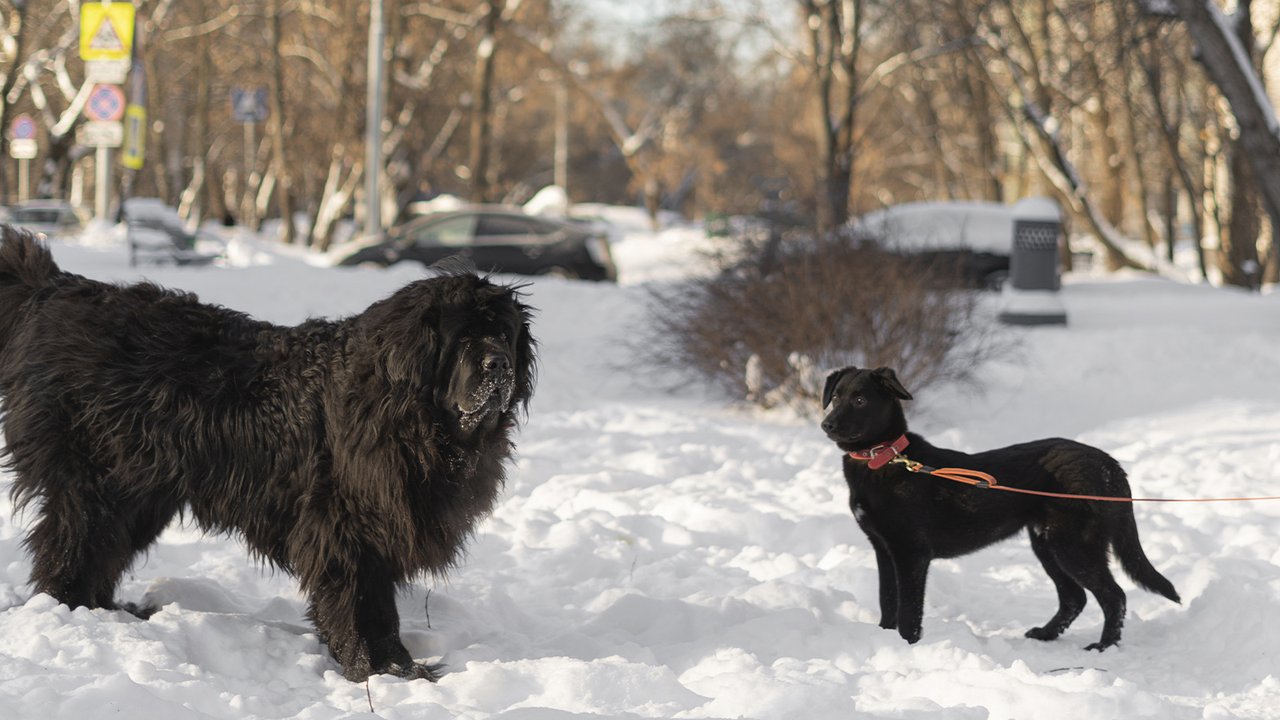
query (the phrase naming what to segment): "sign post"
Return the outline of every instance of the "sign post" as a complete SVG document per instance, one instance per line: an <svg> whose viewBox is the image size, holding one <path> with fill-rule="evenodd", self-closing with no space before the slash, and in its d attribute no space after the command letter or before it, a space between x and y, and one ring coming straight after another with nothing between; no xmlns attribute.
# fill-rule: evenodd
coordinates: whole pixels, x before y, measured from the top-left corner
<svg viewBox="0 0 1280 720"><path fill-rule="evenodd" d="M10 155L19 161L18 200L24 201L30 198L30 178L29 167L30 161L37 156L36 131L36 125L34 121L29 115L22 114L14 118L10 126Z"/></svg>
<svg viewBox="0 0 1280 720"><path fill-rule="evenodd" d="M111 192L111 148L120 146L123 141L123 128L121 121L124 115L126 104L123 91L119 86L110 84L96 84L91 91L83 111L89 121L80 127L79 139L82 144L97 147L95 158L95 196L94 211L95 219L106 220L110 212Z"/></svg>
<svg viewBox="0 0 1280 720"><path fill-rule="evenodd" d="M267 89L263 86L251 87L232 87L230 99L233 119L243 125L244 189L241 213L242 222L249 227L256 227L256 202L251 191L257 185L253 180L256 150L256 124L266 120L268 115L267 98Z"/></svg>
<svg viewBox="0 0 1280 720"><path fill-rule="evenodd" d="M80 128L79 140L84 144L97 147L95 159L95 219L105 220L109 214L111 197L111 148L121 146L124 134L121 120L125 111L125 95L119 86L125 82L132 63L132 51L135 23L135 8L131 2L83 2L80 7L79 52L85 64L86 82L95 83L83 112L90 121Z"/></svg>

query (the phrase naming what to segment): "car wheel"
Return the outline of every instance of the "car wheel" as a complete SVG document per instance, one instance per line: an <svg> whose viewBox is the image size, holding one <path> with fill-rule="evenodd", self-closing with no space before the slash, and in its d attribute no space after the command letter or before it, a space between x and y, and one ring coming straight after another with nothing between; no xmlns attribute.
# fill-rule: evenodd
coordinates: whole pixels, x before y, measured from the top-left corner
<svg viewBox="0 0 1280 720"><path fill-rule="evenodd" d="M999 292L1009 277L1009 272L1006 270L999 270L988 273L981 280L982 289Z"/></svg>

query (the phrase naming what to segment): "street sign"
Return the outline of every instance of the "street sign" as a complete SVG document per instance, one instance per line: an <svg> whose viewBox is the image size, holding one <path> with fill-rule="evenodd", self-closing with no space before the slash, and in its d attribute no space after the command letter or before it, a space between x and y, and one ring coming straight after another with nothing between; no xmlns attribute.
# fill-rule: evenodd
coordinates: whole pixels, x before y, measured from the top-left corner
<svg viewBox="0 0 1280 720"><path fill-rule="evenodd" d="M9 153L12 158L20 160L30 160L36 158L38 153L37 141L33 139L27 139L15 138L10 141L9 146Z"/></svg>
<svg viewBox="0 0 1280 720"><path fill-rule="evenodd" d="M119 85L124 83L128 77L132 62L128 59L121 60L104 60L85 62L85 81L94 84L98 83Z"/></svg>
<svg viewBox="0 0 1280 720"><path fill-rule="evenodd" d="M77 139L81 144L92 147L105 148L118 147L122 144L124 135L122 122L117 121L89 121L79 127Z"/></svg>
<svg viewBox="0 0 1280 720"><path fill-rule="evenodd" d="M80 24L80 54L85 63L86 82L120 84L125 81L131 65L135 15L135 10L131 2L86 2L81 5Z"/></svg>
<svg viewBox="0 0 1280 720"><path fill-rule="evenodd" d="M80 20L80 56L85 62L104 60L128 60L131 56L134 31L135 9L131 2L86 2L81 5Z"/></svg>
<svg viewBox="0 0 1280 720"><path fill-rule="evenodd" d="M26 114L20 114L13 119L10 126L10 135L12 139L19 140L33 140L36 136L37 127L35 122L31 116Z"/></svg>
<svg viewBox="0 0 1280 720"><path fill-rule="evenodd" d="M10 140L9 147L9 153L12 158L23 160L34 159L37 155L38 150L35 138L37 130L36 122L28 114L22 114L15 117L10 124L9 131Z"/></svg>
<svg viewBox="0 0 1280 720"><path fill-rule="evenodd" d="M243 87L232 87L231 92L231 108L233 119L241 123L255 123L264 121L268 118L267 97L267 91L265 87L258 86L253 88Z"/></svg>
<svg viewBox="0 0 1280 720"><path fill-rule="evenodd" d="M87 118L94 121L120 121L124 115L126 103L123 91L119 86L106 84L97 84L91 90L85 105L84 113Z"/></svg>
<svg viewBox="0 0 1280 720"><path fill-rule="evenodd" d="M145 156L146 121L146 107L139 105L131 104L126 108L124 126L124 141L121 161L124 167L134 170L142 169Z"/></svg>

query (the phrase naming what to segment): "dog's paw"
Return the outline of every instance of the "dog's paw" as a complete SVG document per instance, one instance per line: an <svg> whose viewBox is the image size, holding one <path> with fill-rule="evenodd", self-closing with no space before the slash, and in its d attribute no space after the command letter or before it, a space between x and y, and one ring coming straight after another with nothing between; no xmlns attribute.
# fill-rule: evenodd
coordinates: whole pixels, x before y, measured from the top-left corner
<svg viewBox="0 0 1280 720"><path fill-rule="evenodd" d="M1093 643L1083 648L1088 651L1094 651L1103 652L1108 648L1116 645L1116 642L1104 642L1100 641L1100 642Z"/></svg>
<svg viewBox="0 0 1280 720"><path fill-rule="evenodd" d="M896 618L882 618L879 624L880 628L888 630L896 630L898 627L898 623Z"/></svg>
<svg viewBox="0 0 1280 720"><path fill-rule="evenodd" d="M1061 632L1047 627L1036 627L1025 632L1025 637L1032 639L1043 641L1050 641L1055 640L1060 636Z"/></svg>
<svg viewBox="0 0 1280 720"><path fill-rule="evenodd" d="M921 628L902 628L898 628L900 636L910 644L915 644L921 639Z"/></svg>
<svg viewBox="0 0 1280 720"><path fill-rule="evenodd" d="M411 661L407 666L395 662L382 672L398 676L407 680L425 679L433 683L438 682L443 676L444 664L435 664L427 665Z"/></svg>
<svg viewBox="0 0 1280 720"><path fill-rule="evenodd" d="M118 603L118 609L129 613L142 620L147 620L160 609L153 605L138 604L131 602Z"/></svg>

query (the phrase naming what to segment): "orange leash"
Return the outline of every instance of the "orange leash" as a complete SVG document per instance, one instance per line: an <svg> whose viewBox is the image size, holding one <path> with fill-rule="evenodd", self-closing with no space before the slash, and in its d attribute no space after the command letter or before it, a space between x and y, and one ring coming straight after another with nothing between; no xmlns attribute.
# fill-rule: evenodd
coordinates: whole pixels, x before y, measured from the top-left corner
<svg viewBox="0 0 1280 720"><path fill-rule="evenodd" d="M960 468L933 468L907 458L899 453L891 462L904 465L911 472L930 475L982 489L989 489L1015 493L1063 499L1134 503L1139 502L1188 503L1265 501L1280 500L1280 496L1194 498L1136 498L1047 492L1002 485L997 482L996 478L985 472Z"/></svg>

